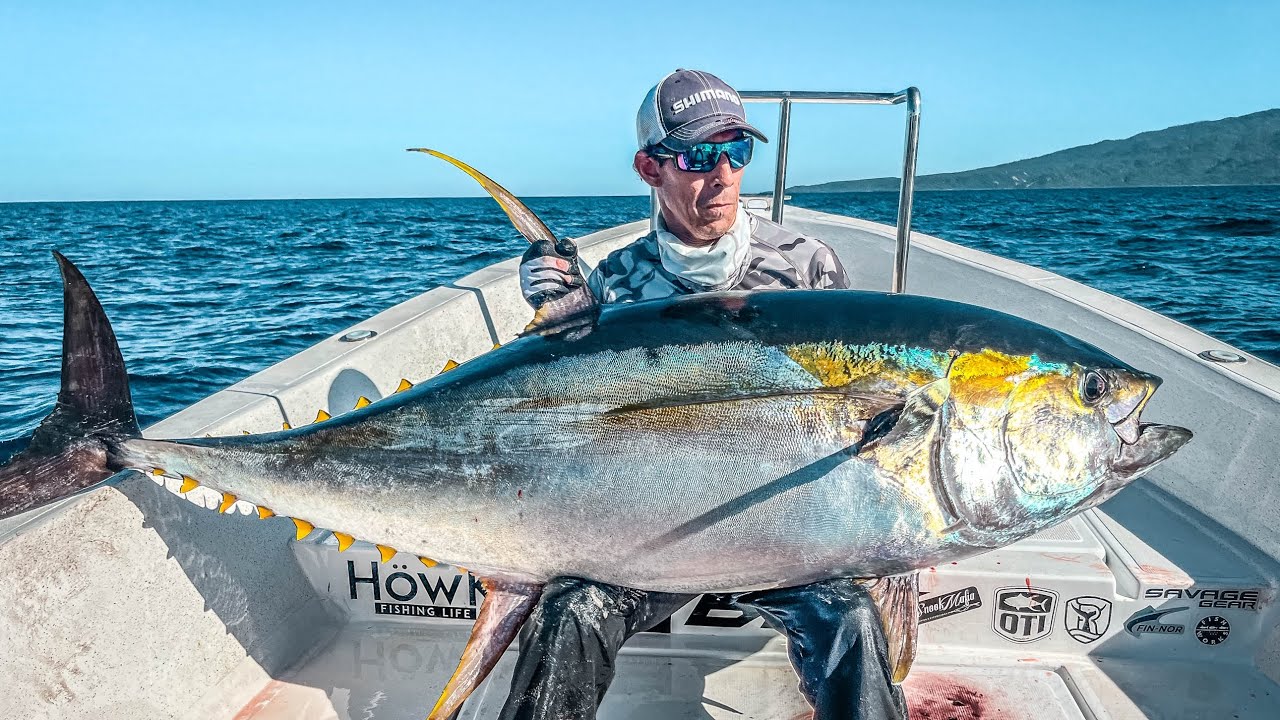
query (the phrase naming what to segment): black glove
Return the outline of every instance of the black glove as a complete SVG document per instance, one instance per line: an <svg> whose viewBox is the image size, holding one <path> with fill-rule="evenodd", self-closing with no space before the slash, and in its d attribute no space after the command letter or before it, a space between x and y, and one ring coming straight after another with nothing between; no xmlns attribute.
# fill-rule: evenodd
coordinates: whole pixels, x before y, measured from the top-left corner
<svg viewBox="0 0 1280 720"><path fill-rule="evenodd" d="M519 273L522 294L527 302L536 310L549 301L562 296L585 284L585 279L580 270L576 245L571 240L563 239L553 243L548 240L542 240L531 244L523 255Z"/></svg>

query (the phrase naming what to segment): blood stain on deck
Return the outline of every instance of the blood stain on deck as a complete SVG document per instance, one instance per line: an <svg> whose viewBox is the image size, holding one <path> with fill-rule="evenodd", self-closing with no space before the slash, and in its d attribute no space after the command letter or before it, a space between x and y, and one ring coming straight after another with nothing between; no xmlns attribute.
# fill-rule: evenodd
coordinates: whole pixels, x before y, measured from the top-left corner
<svg viewBox="0 0 1280 720"><path fill-rule="evenodd" d="M1014 720L1019 716L1011 714L1003 698L997 697L987 688L981 689L949 677L932 673L913 673L906 683L907 702L910 720Z"/></svg>

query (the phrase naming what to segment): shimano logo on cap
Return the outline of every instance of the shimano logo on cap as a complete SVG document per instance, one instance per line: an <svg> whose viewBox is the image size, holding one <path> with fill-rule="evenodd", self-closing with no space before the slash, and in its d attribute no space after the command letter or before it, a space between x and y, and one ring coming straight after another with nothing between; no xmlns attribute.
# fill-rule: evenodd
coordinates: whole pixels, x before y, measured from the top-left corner
<svg viewBox="0 0 1280 720"><path fill-rule="evenodd" d="M694 94L676 101L672 106L672 110L673 114L678 114L684 110L688 109L701 102L712 99L719 99L728 101L741 106L741 101L737 95L724 89L709 89Z"/></svg>

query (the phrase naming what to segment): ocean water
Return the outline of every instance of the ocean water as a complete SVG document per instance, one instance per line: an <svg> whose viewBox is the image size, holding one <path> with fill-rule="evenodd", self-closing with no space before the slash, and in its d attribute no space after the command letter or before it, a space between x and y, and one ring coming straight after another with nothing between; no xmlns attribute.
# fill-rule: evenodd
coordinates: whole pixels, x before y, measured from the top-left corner
<svg viewBox="0 0 1280 720"><path fill-rule="evenodd" d="M522 251L526 245L491 199L434 199L59 203L0 204L0 459L17 450L54 403L60 370L61 293L51 248L67 254L88 277L110 315L131 373L136 410L145 426L392 305ZM914 229L1053 271L1161 312L1270 361L1280 364L1280 187L948 192L917 193ZM574 237L648 216L647 197L532 198L528 203L558 235ZM896 213L896 193L795 195L795 205L893 223Z"/></svg>

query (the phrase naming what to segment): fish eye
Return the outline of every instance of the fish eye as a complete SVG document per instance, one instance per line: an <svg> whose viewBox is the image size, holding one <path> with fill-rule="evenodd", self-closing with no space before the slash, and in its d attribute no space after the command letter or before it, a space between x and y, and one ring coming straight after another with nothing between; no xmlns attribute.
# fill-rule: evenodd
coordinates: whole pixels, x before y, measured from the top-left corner
<svg viewBox="0 0 1280 720"><path fill-rule="evenodd" d="M1107 391L1107 385L1105 380L1100 373L1091 370L1087 372L1081 382L1081 397L1084 402L1091 405L1098 403L1104 396Z"/></svg>

